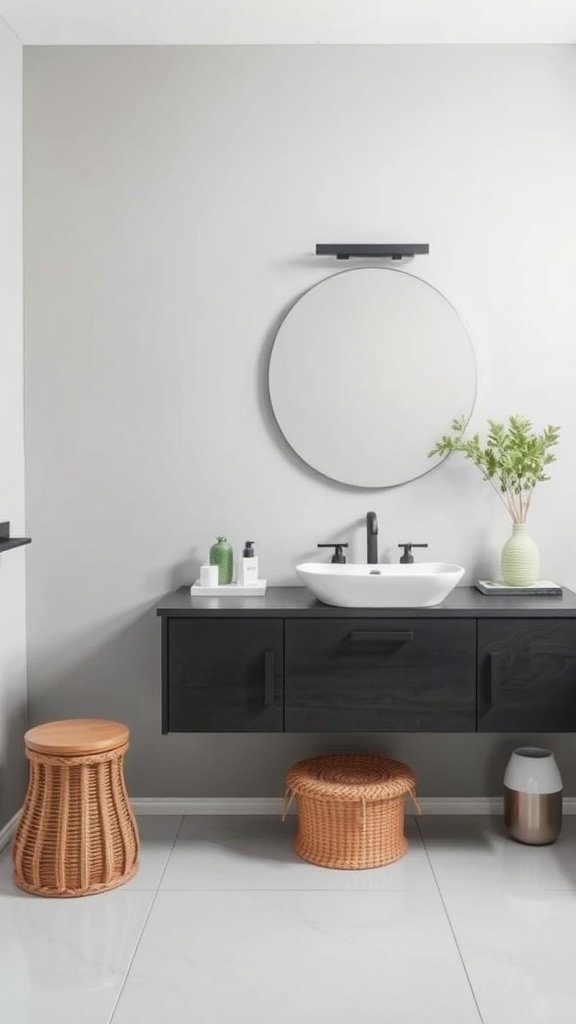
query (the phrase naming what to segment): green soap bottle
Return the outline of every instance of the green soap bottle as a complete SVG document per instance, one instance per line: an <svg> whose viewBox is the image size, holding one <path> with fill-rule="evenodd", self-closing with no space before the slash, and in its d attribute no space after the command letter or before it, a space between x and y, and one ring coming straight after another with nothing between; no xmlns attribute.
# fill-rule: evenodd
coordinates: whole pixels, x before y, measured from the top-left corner
<svg viewBox="0 0 576 1024"><path fill-rule="evenodd" d="M219 536L216 543L211 546L209 555L210 565L218 565L218 581L219 585L224 585L232 583L233 573L233 552L231 547L224 536Z"/></svg>

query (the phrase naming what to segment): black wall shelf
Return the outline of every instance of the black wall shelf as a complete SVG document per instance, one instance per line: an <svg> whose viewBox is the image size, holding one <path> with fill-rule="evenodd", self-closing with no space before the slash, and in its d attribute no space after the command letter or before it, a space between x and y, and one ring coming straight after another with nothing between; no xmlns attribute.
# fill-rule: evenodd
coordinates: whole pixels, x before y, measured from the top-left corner
<svg viewBox="0 0 576 1024"><path fill-rule="evenodd" d="M369 244L356 244L334 243L322 244L318 243L316 247L316 255L328 255L335 256L339 260L347 260L351 258L388 258L395 260L429 253L429 244L419 243Z"/></svg>
<svg viewBox="0 0 576 1024"><path fill-rule="evenodd" d="M10 537L10 522L0 522L0 553L21 546L31 543L31 538L16 538Z"/></svg>

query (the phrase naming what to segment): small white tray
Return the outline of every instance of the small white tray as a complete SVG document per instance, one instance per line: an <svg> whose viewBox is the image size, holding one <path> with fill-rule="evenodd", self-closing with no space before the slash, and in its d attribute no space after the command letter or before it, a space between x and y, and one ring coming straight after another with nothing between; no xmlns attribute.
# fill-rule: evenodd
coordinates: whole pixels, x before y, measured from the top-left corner
<svg viewBox="0 0 576 1024"><path fill-rule="evenodd" d="M485 595L504 596L562 596L562 587L554 581L548 580L541 580L530 586L509 586L500 581L477 580L475 585L478 590Z"/></svg>
<svg viewBox="0 0 576 1024"><path fill-rule="evenodd" d="M266 593L267 580L260 580L252 585L242 585L235 583L210 587L203 587L198 580L190 587L191 596L196 597L255 597L264 596Z"/></svg>

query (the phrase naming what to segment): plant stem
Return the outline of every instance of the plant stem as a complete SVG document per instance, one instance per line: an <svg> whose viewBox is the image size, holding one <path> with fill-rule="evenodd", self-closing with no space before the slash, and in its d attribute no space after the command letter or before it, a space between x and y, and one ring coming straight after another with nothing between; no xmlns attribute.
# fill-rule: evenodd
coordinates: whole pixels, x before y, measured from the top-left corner
<svg viewBox="0 0 576 1024"><path fill-rule="evenodd" d="M508 512L512 519L514 519L514 514L509 500L508 493L505 498L501 491L494 483L490 478L486 478L490 481L489 482L506 508Z"/></svg>
<svg viewBox="0 0 576 1024"><path fill-rule="evenodd" d="M511 512L511 515L514 522L518 522L518 511L516 505L515 499L515 495L510 491L506 491L507 494Z"/></svg>
<svg viewBox="0 0 576 1024"><path fill-rule="evenodd" d="M530 509L532 498L534 491L533 487L528 493L527 491L526 510L526 518Z"/></svg>

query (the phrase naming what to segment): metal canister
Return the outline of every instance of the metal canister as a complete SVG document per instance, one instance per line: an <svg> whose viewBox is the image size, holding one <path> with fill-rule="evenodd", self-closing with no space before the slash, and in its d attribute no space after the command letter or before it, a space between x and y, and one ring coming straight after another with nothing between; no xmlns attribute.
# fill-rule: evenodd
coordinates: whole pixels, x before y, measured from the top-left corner
<svg viewBox="0 0 576 1024"><path fill-rule="evenodd" d="M554 842L560 834L562 822L562 780L552 751L534 747L524 747L513 751L508 763L504 777L504 807L505 823L511 837L519 842L531 845L546 845Z"/></svg>

